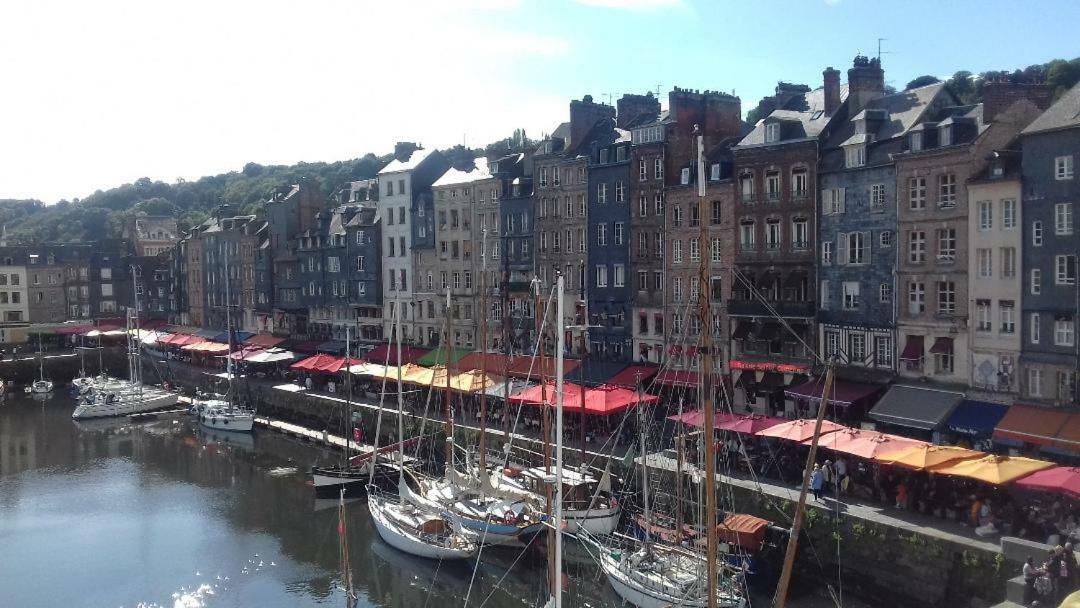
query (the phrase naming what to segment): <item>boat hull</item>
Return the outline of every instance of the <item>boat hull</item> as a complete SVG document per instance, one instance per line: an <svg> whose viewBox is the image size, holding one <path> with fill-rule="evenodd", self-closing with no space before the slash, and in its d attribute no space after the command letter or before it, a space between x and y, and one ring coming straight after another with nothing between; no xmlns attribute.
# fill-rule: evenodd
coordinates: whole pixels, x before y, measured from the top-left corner
<svg viewBox="0 0 1080 608"><path fill-rule="evenodd" d="M566 533L575 534L583 529L590 534L599 535L609 535L615 532L621 519L622 511L620 506L605 508L595 508L587 510L576 510L564 509L563 514Z"/></svg>
<svg viewBox="0 0 1080 608"><path fill-rule="evenodd" d="M691 608L705 608L708 604L707 593L696 593L689 597L679 597L651 586L646 585L635 579L622 569L617 561L609 555L601 555L600 564L616 594L626 602L640 608L668 608L672 607ZM737 599L724 594L717 598L716 607L721 608L735 608L739 604Z"/></svg>
<svg viewBox="0 0 1080 608"><path fill-rule="evenodd" d="M250 432L253 427L254 416L250 414L237 414L233 415L225 414L217 415L204 413L199 415L200 424L206 428L220 431L239 432Z"/></svg>
<svg viewBox="0 0 1080 608"><path fill-rule="evenodd" d="M76 407L72 415L73 419L84 419L122 416L152 411L176 405L179 401L178 395L171 393L146 393L140 398L135 395L125 395L111 403L97 402L90 404L83 403Z"/></svg>
<svg viewBox="0 0 1080 608"><path fill-rule="evenodd" d="M362 496L366 494L366 486L371 479L369 466L365 464L357 467L312 467L312 477L316 498L338 498L343 488L347 497ZM377 486L386 489L394 487L397 482L399 474L396 468L378 466L375 472L374 481Z"/></svg>
<svg viewBox="0 0 1080 608"><path fill-rule="evenodd" d="M524 546L532 536L543 529L543 523L535 523L528 526L519 527L514 525L488 522L467 517L451 512L444 513L447 518L459 524L463 532L479 543L487 545L510 546Z"/></svg>
<svg viewBox="0 0 1080 608"><path fill-rule="evenodd" d="M378 534L385 542L396 549L418 557L441 560L448 559L467 559L472 557L477 553L474 544L467 548L443 547L427 543L401 530L390 522L382 511L382 507L379 500L369 500L369 509Z"/></svg>

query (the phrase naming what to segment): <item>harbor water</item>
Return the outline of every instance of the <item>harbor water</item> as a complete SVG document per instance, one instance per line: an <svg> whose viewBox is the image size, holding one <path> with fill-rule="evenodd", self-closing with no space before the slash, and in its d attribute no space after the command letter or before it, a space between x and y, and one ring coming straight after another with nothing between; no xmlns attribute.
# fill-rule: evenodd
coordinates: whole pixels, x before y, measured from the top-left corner
<svg viewBox="0 0 1080 608"><path fill-rule="evenodd" d="M252 434L207 434L183 414L138 423L125 419L72 421L73 400L60 389L51 398L10 394L0 408L0 605L18 607L172 607L176 608L345 606L340 564L337 501L315 501L307 473L313 464L334 464L341 456L266 430ZM379 540L362 501L347 502L347 522L353 579L360 597L357 605L418 608L542 606L546 598L544 557L537 551L486 547L474 575L473 563L430 562L398 552ZM621 604L587 554L570 548L565 566L564 605L568 607L614 607ZM833 604L811 593L794 605L816 608ZM757 597L752 605L767 606L769 600Z"/></svg>

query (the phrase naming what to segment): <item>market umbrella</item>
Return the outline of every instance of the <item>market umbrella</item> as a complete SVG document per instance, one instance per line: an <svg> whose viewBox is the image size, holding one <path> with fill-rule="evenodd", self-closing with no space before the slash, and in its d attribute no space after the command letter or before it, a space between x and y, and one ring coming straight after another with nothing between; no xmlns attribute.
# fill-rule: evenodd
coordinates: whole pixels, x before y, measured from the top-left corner
<svg viewBox="0 0 1080 608"><path fill-rule="evenodd" d="M804 442L810 440L814 433L816 420L808 419L798 419L760 430L754 435L765 437L771 437L798 442ZM821 427L821 436L849 428L828 420L823 420Z"/></svg>
<svg viewBox="0 0 1080 608"><path fill-rule="evenodd" d="M982 458L942 464L929 469L935 473L970 478L997 485L1001 485L1030 474L1034 472L1053 467L1053 463L1030 458L989 455Z"/></svg>
<svg viewBox="0 0 1080 608"><path fill-rule="evenodd" d="M875 458L876 461L887 464L898 465L919 470L957 460L967 460L984 456L984 452L966 449L956 446L934 445L919 445L893 452L885 453Z"/></svg>
<svg viewBox="0 0 1080 608"><path fill-rule="evenodd" d="M925 443L919 441L878 432L858 429L846 429L823 436L819 441L819 446L825 448L863 458L872 459L881 454L893 452Z"/></svg>
<svg viewBox="0 0 1080 608"><path fill-rule="evenodd" d="M1016 481L1015 485L1020 488L1058 493L1073 497L1080 498L1080 468L1058 466L1038 471Z"/></svg>
<svg viewBox="0 0 1080 608"><path fill-rule="evenodd" d="M486 378L480 370L471 370L466 372L452 375L450 379L450 384L452 389L460 392L469 393L475 393L493 386L495 382L489 373Z"/></svg>
<svg viewBox="0 0 1080 608"><path fill-rule="evenodd" d="M725 421L721 423L715 424L715 428L722 430L745 434L756 434L760 431L785 423L785 419L756 414L750 414Z"/></svg>
<svg viewBox="0 0 1080 608"><path fill-rule="evenodd" d="M402 369L402 381L423 386L440 388L445 387L447 378L446 373L446 368L442 367L435 367L429 368L411 364L407 364L408 370L404 367Z"/></svg>

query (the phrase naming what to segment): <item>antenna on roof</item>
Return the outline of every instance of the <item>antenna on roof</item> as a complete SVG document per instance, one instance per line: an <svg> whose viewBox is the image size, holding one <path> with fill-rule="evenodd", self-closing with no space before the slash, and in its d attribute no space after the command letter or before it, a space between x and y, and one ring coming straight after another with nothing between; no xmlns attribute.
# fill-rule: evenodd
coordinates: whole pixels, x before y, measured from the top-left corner
<svg viewBox="0 0 1080 608"><path fill-rule="evenodd" d="M602 95L606 96L607 98L607 105L611 105L612 97L613 97L611 93L603 93Z"/></svg>
<svg viewBox="0 0 1080 608"><path fill-rule="evenodd" d="M892 51L882 51L882 42L889 40L886 38L877 38L877 59L880 64L882 54L892 54Z"/></svg>
<svg viewBox="0 0 1080 608"><path fill-rule="evenodd" d="M659 100L661 89L661 83L657 83L656 86L656 96Z"/></svg>

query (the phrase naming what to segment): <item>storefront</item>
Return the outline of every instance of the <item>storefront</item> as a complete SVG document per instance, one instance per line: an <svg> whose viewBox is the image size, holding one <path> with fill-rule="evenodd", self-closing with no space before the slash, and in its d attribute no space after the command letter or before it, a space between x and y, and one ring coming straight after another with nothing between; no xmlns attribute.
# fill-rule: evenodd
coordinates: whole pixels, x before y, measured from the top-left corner
<svg viewBox="0 0 1080 608"><path fill-rule="evenodd" d="M806 366L795 364L763 362L732 359L730 363L734 393L734 405L745 410L790 417L795 415L794 405L789 407L785 399L785 391L791 386L800 384L805 381L810 369Z"/></svg>
<svg viewBox="0 0 1080 608"><path fill-rule="evenodd" d="M936 444L941 444L941 434L946 422L965 396L962 393L931 388L906 385L893 385L868 414L869 418L877 422L880 430L894 432L920 440L929 440Z"/></svg>

